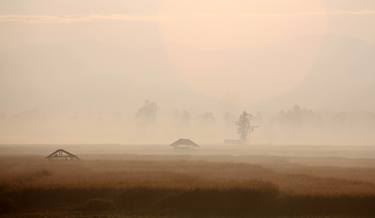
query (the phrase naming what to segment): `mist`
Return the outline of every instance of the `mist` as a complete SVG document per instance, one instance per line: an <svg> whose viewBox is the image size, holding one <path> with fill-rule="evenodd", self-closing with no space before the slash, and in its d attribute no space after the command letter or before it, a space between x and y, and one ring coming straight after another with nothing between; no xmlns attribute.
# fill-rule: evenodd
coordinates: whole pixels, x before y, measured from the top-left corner
<svg viewBox="0 0 375 218"><path fill-rule="evenodd" d="M248 217L290 218L295 217L365 217L375 217L375 25L375 0L0 0L0 217L109 217L140 217L144 218L211 217L239 218Z"/></svg>
<svg viewBox="0 0 375 218"><path fill-rule="evenodd" d="M196 1L153 0L149 1L63 1L21 0L17 1L3 1L0 7L0 127L0 144L93 144L108 143L129 144L148 143L167 144L178 138L192 138L201 143L214 144L223 144L225 139L238 139L235 123L243 110L254 115L254 125L259 126L251 135L249 143L262 145L287 144L324 145L374 145L375 105L373 98L375 94L375 3L366 0L354 1L311 0L263 1L216 1L212 0ZM141 111L151 104L155 106L151 113Z"/></svg>

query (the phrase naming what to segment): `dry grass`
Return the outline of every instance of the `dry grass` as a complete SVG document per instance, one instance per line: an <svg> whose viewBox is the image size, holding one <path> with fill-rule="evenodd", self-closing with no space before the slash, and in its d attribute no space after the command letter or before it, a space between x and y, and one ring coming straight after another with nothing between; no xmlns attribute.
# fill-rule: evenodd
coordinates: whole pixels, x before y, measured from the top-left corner
<svg viewBox="0 0 375 218"><path fill-rule="evenodd" d="M260 165L247 163L173 160L164 161L147 159L130 161L98 160L69 162L47 161L40 157L2 157L0 161L0 212L6 213L11 212L69 211L100 212L106 211L131 215L137 214L144 215L150 214L155 215L175 214L190 215L230 215L236 216L260 214L273 215L343 215L375 215L375 209L371 209L375 202L375 169L371 168L305 166L294 164L272 164Z"/></svg>
<svg viewBox="0 0 375 218"><path fill-rule="evenodd" d="M29 157L25 159L17 157L18 158L1 158L0 163L0 184L5 189L48 188L120 188L143 187L188 189L205 188L243 188L256 187L260 184L269 183L275 185L281 192L307 195L323 194L330 195L338 194L353 195L370 195L375 194L375 168L351 168L329 167L311 167L295 165L286 169L277 164L265 167L253 164L199 161L180 161L176 160L162 161L147 160L127 161L96 160L72 162L48 161L38 157Z"/></svg>

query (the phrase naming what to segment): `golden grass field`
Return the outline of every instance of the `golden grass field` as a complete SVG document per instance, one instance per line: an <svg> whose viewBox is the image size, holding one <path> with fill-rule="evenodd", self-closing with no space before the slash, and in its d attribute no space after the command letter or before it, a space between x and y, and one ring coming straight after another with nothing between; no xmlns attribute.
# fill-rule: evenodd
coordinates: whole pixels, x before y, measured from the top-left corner
<svg viewBox="0 0 375 218"><path fill-rule="evenodd" d="M49 161L41 156L8 156L0 157L0 212L5 217L27 216L34 217L66 217L82 215L88 216L102 214L109 216L180 216L187 217L207 216L222 217L275 216L294 217L315 216L330 216L334 217L351 216L375 217L375 170L372 160L333 159L300 159L269 157L257 157L203 156L197 157L186 155L132 155L116 156L115 160L111 156L99 157L83 156L82 161Z"/></svg>

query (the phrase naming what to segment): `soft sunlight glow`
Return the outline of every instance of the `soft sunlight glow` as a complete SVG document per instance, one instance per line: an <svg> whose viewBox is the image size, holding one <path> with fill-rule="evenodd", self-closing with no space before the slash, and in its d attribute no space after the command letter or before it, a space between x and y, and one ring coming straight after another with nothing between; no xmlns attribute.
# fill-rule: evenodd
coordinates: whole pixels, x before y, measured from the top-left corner
<svg viewBox="0 0 375 218"><path fill-rule="evenodd" d="M252 96L253 101L263 100L287 91L300 82L309 71L319 48L319 37L324 34L326 18L322 4L318 1L281 1L230 1L226 0L218 1L211 0L195 1L182 1L164 0L161 6L161 16L169 18L161 20L162 31L165 37L165 43L168 48L169 59L175 67L176 72L180 73L192 86L207 95L216 97L231 96L237 96L244 99L251 93L259 93L258 97ZM320 16L311 16L311 12L322 12Z"/></svg>

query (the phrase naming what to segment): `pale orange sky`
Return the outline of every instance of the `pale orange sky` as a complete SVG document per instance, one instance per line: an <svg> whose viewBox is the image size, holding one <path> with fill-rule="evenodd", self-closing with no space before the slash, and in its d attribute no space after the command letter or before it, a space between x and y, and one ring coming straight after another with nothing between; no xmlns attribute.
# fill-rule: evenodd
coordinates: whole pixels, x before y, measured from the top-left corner
<svg viewBox="0 0 375 218"><path fill-rule="evenodd" d="M166 117L176 110L188 110L198 114L210 111L222 114L228 111L237 112L244 109L255 112L262 111L279 111L295 104L299 104L315 110L340 111L374 111L375 107L372 99L375 94L375 5L373 0L221 0L140 0L134 1L112 0L3 0L0 8L0 116L19 120L14 125L14 140L20 137L16 133L23 125L22 121L32 119L40 125L47 123L42 129L52 130L51 137L63 137L71 123L78 117L83 126L87 124L85 119L95 120L103 126L112 125L100 123L105 119L119 113L130 119L145 100L149 99L157 102ZM57 134L52 127L57 120L62 122ZM4 124L3 129L9 129L9 125ZM29 133L30 137L38 133ZM28 136L22 135L26 141Z"/></svg>
<svg viewBox="0 0 375 218"><path fill-rule="evenodd" d="M29 72L21 71L18 76L13 77L12 66L7 63L21 65L29 59L26 49L20 52L18 44L38 50L43 46L70 46L74 49L79 49L81 40L94 43L81 49L82 56L75 60L86 63L93 61L113 63L105 66L108 71L127 71L117 75L121 81L127 78L138 82L140 87L157 80L162 84L176 83L197 94L218 99L230 100L234 97L240 101L250 98L251 104L267 101L292 91L302 83L317 63L327 40L331 37L354 38L365 43L374 44L375 29L369 28L374 22L375 13L373 2L364 0L358 1L345 0L341 1L292 0L280 1L207 0L193 1L181 0L141 1L134 3L127 1L92 1L88 2L62 1L23 0L21 1L5 1L0 9L0 23L4 33L1 40L4 69L1 73L10 90L14 88L18 78L24 78L23 74L44 75L39 67L58 67L65 75L57 74L63 80L82 79L74 76L74 66L65 66L61 48L53 48L59 59L41 63L37 61L29 68ZM120 53L124 49L130 49L129 53L141 54L146 52L152 56L160 56L163 52L165 69L150 78L141 65L147 65L151 72L153 62L145 58L132 56L132 65L122 65ZM117 52L100 55L90 53L100 45L106 50L117 44L122 45L127 48L117 47ZM92 65L98 77L107 73ZM37 86L44 85L42 80L30 87L34 92ZM140 98L147 98L147 89L144 94L140 91ZM93 74L89 67L83 71ZM131 47L138 43L140 47Z"/></svg>

